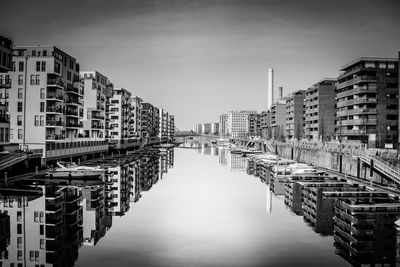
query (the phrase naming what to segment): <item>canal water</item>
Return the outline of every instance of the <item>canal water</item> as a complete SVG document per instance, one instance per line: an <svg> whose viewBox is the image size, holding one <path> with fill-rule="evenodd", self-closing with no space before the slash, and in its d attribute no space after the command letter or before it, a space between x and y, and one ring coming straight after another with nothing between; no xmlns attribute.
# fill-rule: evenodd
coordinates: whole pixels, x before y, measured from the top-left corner
<svg viewBox="0 0 400 267"><path fill-rule="evenodd" d="M3 192L0 205L1 212L0 225L9 221L9 232L1 230L1 266L288 266L351 266L348 262L336 253L333 237L317 234L298 216L285 207L283 198L271 194L268 185L255 176L246 174L247 160L218 147L204 146L197 149L177 149L159 153L154 152L138 157L126 166L112 165L109 170L113 174L106 185L64 185L53 182L45 184L20 184L20 193Z"/></svg>

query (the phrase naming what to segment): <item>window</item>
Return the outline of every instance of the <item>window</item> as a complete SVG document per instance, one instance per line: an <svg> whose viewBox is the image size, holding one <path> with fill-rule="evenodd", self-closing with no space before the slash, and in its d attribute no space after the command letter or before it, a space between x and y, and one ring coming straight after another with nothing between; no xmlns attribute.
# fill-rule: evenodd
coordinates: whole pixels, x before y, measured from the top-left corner
<svg viewBox="0 0 400 267"><path fill-rule="evenodd" d="M389 131L391 130L391 126L387 125L389 126L386 127L388 132Z"/></svg>
<svg viewBox="0 0 400 267"><path fill-rule="evenodd" d="M40 249L44 249L44 239L40 239Z"/></svg>
<svg viewBox="0 0 400 267"><path fill-rule="evenodd" d="M18 250L17 253L17 260L22 260L22 253L23 255L22 250Z"/></svg>
<svg viewBox="0 0 400 267"><path fill-rule="evenodd" d="M36 56L36 50L32 50L32 56Z"/></svg>
<svg viewBox="0 0 400 267"><path fill-rule="evenodd" d="M45 102L40 102L40 112L45 112Z"/></svg>
<svg viewBox="0 0 400 267"><path fill-rule="evenodd" d="M17 105L17 112L22 112L22 105L23 103L22 102L18 102Z"/></svg>
<svg viewBox="0 0 400 267"><path fill-rule="evenodd" d="M18 65L18 69L20 72L24 71L24 62L22 61L20 61Z"/></svg>
<svg viewBox="0 0 400 267"><path fill-rule="evenodd" d="M44 213L42 210L39 214L39 222L43 223L44 221Z"/></svg>
<svg viewBox="0 0 400 267"><path fill-rule="evenodd" d="M22 138L22 129L18 129L18 139L21 140Z"/></svg>
<svg viewBox="0 0 400 267"><path fill-rule="evenodd" d="M47 62L43 61L41 63L41 70L42 72L46 71L46 63Z"/></svg>
<svg viewBox="0 0 400 267"><path fill-rule="evenodd" d="M40 235L44 235L44 225L40 225L39 228L40 226Z"/></svg>
<svg viewBox="0 0 400 267"><path fill-rule="evenodd" d="M40 116L36 115L34 117L34 126L39 126L39 117Z"/></svg>
<svg viewBox="0 0 400 267"><path fill-rule="evenodd" d="M22 234L22 224L18 223L17 226L17 234Z"/></svg>
<svg viewBox="0 0 400 267"><path fill-rule="evenodd" d="M35 255L34 251L31 250L29 253L29 259L30 261L34 261L34 255Z"/></svg>
<svg viewBox="0 0 400 267"><path fill-rule="evenodd" d="M22 248L22 237L17 237L17 248Z"/></svg>
<svg viewBox="0 0 400 267"><path fill-rule="evenodd" d="M30 85L35 85L35 76L36 75L32 74L30 76Z"/></svg>
<svg viewBox="0 0 400 267"><path fill-rule="evenodd" d="M22 219L22 212L21 211L17 211L17 220L19 223Z"/></svg>
<svg viewBox="0 0 400 267"><path fill-rule="evenodd" d="M18 85L23 85L23 75L18 75Z"/></svg>
<svg viewBox="0 0 400 267"><path fill-rule="evenodd" d="M70 81L72 77L71 73L69 70L67 73L67 80L69 80Z"/></svg>
<svg viewBox="0 0 400 267"><path fill-rule="evenodd" d="M40 116L40 126L44 126L44 116Z"/></svg>
<svg viewBox="0 0 400 267"><path fill-rule="evenodd" d="M45 99L45 88L41 88L40 91L40 99Z"/></svg>
<svg viewBox="0 0 400 267"><path fill-rule="evenodd" d="M54 71L59 74L61 74L61 65L57 62L55 62Z"/></svg>
<svg viewBox="0 0 400 267"><path fill-rule="evenodd" d="M40 75L36 75L35 79L36 77L36 83L34 84L39 85L40 85Z"/></svg>
<svg viewBox="0 0 400 267"><path fill-rule="evenodd" d="M22 90L24 90L22 88L18 88L18 99L22 99L23 98L23 94Z"/></svg>
<svg viewBox="0 0 400 267"><path fill-rule="evenodd" d="M395 64L393 63L388 63L387 66L388 69L395 69Z"/></svg>
<svg viewBox="0 0 400 267"><path fill-rule="evenodd" d="M22 126L22 115L18 115L17 118L17 124L18 126Z"/></svg>
<svg viewBox="0 0 400 267"><path fill-rule="evenodd" d="M36 71L39 72L40 72L40 61L36 61Z"/></svg>
<svg viewBox="0 0 400 267"><path fill-rule="evenodd" d="M35 261L39 261L39 251L35 251Z"/></svg>
<svg viewBox="0 0 400 267"><path fill-rule="evenodd" d="M384 69L386 68L386 63L379 63L379 68Z"/></svg>
<svg viewBox="0 0 400 267"><path fill-rule="evenodd" d="M43 50L43 55L45 58L48 54L47 55L47 50Z"/></svg>

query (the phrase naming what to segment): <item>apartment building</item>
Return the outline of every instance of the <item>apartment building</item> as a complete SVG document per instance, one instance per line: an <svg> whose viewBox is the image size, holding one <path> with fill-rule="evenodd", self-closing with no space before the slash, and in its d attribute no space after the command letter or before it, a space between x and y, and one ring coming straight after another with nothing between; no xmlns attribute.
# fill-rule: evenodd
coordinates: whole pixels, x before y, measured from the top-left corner
<svg viewBox="0 0 400 267"><path fill-rule="evenodd" d="M130 133L131 137L139 139L141 138L141 121L142 105L143 101L140 97L136 96L132 96L134 97L131 97L131 107L130 126Z"/></svg>
<svg viewBox="0 0 400 267"><path fill-rule="evenodd" d="M219 123L218 123L215 122L211 124L211 132L212 134L217 135L219 132Z"/></svg>
<svg viewBox="0 0 400 267"><path fill-rule="evenodd" d="M168 136L169 140L173 141L175 134L175 116L170 114L169 117L169 131Z"/></svg>
<svg viewBox="0 0 400 267"><path fill-rule="evenodd" d="M114 88L113 96L110 100L109 109L110 123L109 121L110 128L109 143L114 144L117 149L127 149L130 145L130 124L129 120L130 116L131 98L131 93L127 90L123 88Z"/></svg>
<svg viewBox="0 0 400 267"><path fill-rule="evenodd" d="M268 139L272 137L270 125L271 120L271 116L270 110L266 111L262 111L260 114L260 118L261 136L263 138L268 138Z"/></svg>
<svg viewBox="0 0 400 267"><path fill-rule="evenodd" d="M303 136L304 118L304 108L305 90L297 90L289 95L286 100L286 114L285 121L286 119L285 131L285 135L287 140L291 140L295 139L300 141Z"/></svg>
<svg viewBox="0 0 400 267"><path fill-rule="evenodd" d="M330 78L325 78L314 84L314 85L307 89L305 96L305 130L304 128L305 137L310 141L317 141L321 139L327 139L335 135L335 99L336 79Z"/></svg>
<svg viewBox="0 0 400 267"><path fill-rule="evenodd" d="M285 135L286 115L286 100L285 98L281 98L277 100L271 105L270 125L272 138L277 139L283 140Z"/></svg>
<svg viewBox="0 0 400 267"><path fill-rule="evenodd" d="M7 114L8 108L8 101L5 100L9 95L9 90L11 87L11 80L9 74L6 73L12 69L12 41L0 35L0 151L3 151L5 146L10 144L10 126L9 115Z"/></svg>
<svg viewBox="0 0 400 267"><path fill-rule="evenodd" d="M358 141L365 144L372 148L393 148L397 147L398 137L398 122L399 118L398 113L399 102L398 97L398 58L382 58L362 57L347 64L340 69L343 73L338 78L336 93L337 108L336 113L336 134L343 140L347 140Z"/></svg>
<svg viewBox="0 0 400 267"><path fill-rule="evenodd" d="M14 47L13 67L9 74L11 79L15 81L10 88L8 100L9 106L8 112L12 115L10 119L10 142L19 144L22 149L30 149L43 154L44 159L53 159L68 156L74 156L108 150L107 144L103 141L94 141L82 138L83 122L83 102L84 90L79 77L79 65L73 57L54 46L42 46L20 46Z"/></svg>
<svg viewBox="0 0 400 267"><path fill-rule="evenodd" d="M251 137L260 137L261 135L261 114L257 113L253 114L249 114L248 123L249 123L248 130L249 128L248 136Z"/></svg>
<svg viewBox="0 0 400 267"><path fill-rule="evenodd" d="M228 132L227 131L228 127L227 124L228 118L228 114L221 114L219 117L219 135L222 136L227 136Z"/></svg>
<svg viewBox="0 0 400 267"><path fill-rule="evenodd" d="M142 138L148 141L150 140L151 136L155 135L154 134L153 129L153 105L149 103L143 103L142 108L142 115L141 113L142 121L142 125L141 130Z"/></svg>
<svg viewBox="0 0 400 267"><path fill-rule="evenodd" d="M227 122L227 134L232 137L247 137L247 136L249 132L249 115L252 114L256 114L256 111L252 111L248 110L250 111L231 111L228 113Z"/></svg>
<svg viewBox="0 0 400 267"><path fill-rule="evenodd" d="M83 126L83 136L96 140L105 140L106 132L106 92L109 82L108 78L97 71L80 71L80 77L82 82L84 86L84 95Z"/></svg>
<svg viewBox="0 0 400 267"><path fill-rule="evenodd" d="M212 123L203 123L202 126L202 134L211 134Z"/></svg>
<svg viewBox="0 0 400 267"><path fill-rule="evenodd" d="M159 132L158 137L160 141L166 141L168 140L169 122L169 113L162 109L159 109Z"/></svg>

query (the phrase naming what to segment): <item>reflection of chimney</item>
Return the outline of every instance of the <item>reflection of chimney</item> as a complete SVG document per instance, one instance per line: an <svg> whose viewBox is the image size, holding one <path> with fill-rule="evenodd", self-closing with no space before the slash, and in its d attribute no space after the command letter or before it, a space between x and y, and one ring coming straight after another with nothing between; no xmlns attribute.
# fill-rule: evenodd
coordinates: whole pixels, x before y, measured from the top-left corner
<svg viewBox="0 0 400 267"><path fill-rule="evenodd" d="M268 111L271 107L274 101L274 90L273 86L274 75L273 70L272 68L268 68L268 81L267 98L267 109Z"/></svg>
<svg viewBox="0 0 400 267"><path fill-rule="evenodd" d="M279 88L279 99L283 98L283 87L279 87L278 90Z"/></svg>

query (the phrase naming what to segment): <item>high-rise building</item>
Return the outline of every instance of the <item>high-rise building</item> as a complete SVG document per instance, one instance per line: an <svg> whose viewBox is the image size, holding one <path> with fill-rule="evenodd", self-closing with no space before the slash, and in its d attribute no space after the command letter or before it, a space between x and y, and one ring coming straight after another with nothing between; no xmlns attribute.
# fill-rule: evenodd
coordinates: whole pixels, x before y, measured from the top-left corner
<svg viewBox="0 0 400 267"><path fill-rule="evenodd" d="M134 138L141 138L141 121L142 105L143 101L140 97L134 96L132 97L131 98L131 106L130 125L130 136Z"/></svg>
<svg viewBox="0 0 400 267"><path fill-rule="evenodd" d="M129 120L130 116L131 98L131 94L128 90L121 88L114 88L113 96L110 100L109 112L110 120L110 131L109 142L115 145L117 149L127 149L130 145L130 124Z"/></svg>
<svg viewBox="0 0 400 267"><path fill-rule="evenodd" d="M336 92L337 108L336 115L336 133L341 140L355 140L375 148L394 148L397 146L398 136L399 103L398 97L399 93L398 84L398 58L378 58L362 57L347 64L341 68L342 73L338 78L338 82Z"/></svg>
<svg viewBox="0 0 400 267"><path fill-rule="evenodd" d="M234 137L247 137L249 132L249 115L252 114L256 114L256 111L231 111L228 113L227 126L227 132L229 136Z"/></svg>
<svg viewBox="0 0 400 267"><path fill-rule="evenodd" d="M283 99L279 99L274 102L271 107L270 123L271 131L272 138L276 139L280 139L283 140L285 135L286 115L286 100L284 97Z"/></svg>
<svg viewBox="0 0 400 267"><path fill-rule="evenodd" d="M303 136L304 114L304 106L305 90L298 90L289 95L286 100L286 118L285 135L288 140L294 139L298 139L299 142Z"/></svg>
<svg viewBox="0 0 400 267"><path fill-rule="evenodd" d="M261 114L255 113L253 114L249 114L249 118L248 121L249 125L248 136L251 137L261 137Z"/></svg>
<svg viewBox="0 0 400 267"><path fill-rule="evenodd" d="M305 128L304 130L306 138L311 141L317 141L320 139L324 139L334 135L335 127L335 97L336 79L329 78L325 78L316 83L311 87L306 90L305 101Z"/></svg>
<svg viewBox="0 0 400 267"><path fill-rule="evenodd" d="M11 70L12 66L12 41L0 35L0 151L4 150L4 146L10 144L10 125L9 116L7 115L8 103L6 99L9 95L9 90L11 87L11 80L7 72Z"/></svg>
<svg viewBox="0 0 400 267"><path fill-rule="evenodd" d="M227 124L228 118L228 114L221 114L219 117L219 135L222 136L227 136L228 133L227 132L228 127Z"/></svg>
<svg viewBox="0 0 400 267"><path fill-rule="evenodd" d="M211 124L211 133L216 135L217 134L219 133L219 123L214 122L214 123Z"/></svg>
<svg viewBox="0 0 400 267"><path fill-rule="evenodd" d="M109 83L108 78L100 73L96 71L81 71L80 76L84 86L84 95L83 124L83 136L91 138L97 140L105 140L106 120L106 89ZM76 93L80 93L77 90Z"/></svg>

